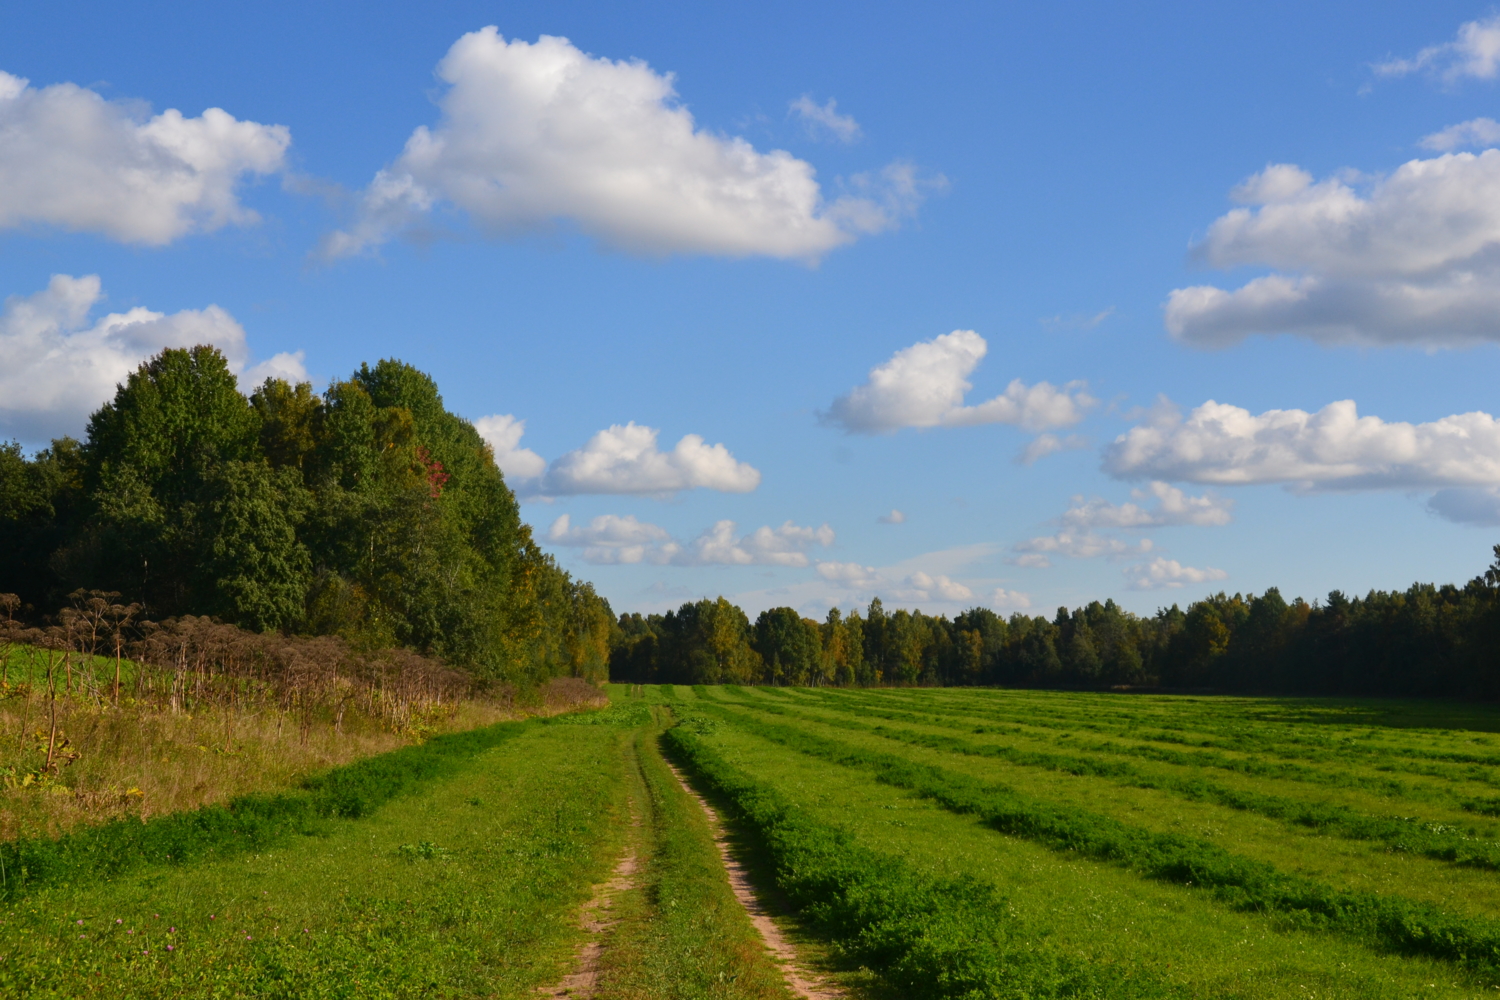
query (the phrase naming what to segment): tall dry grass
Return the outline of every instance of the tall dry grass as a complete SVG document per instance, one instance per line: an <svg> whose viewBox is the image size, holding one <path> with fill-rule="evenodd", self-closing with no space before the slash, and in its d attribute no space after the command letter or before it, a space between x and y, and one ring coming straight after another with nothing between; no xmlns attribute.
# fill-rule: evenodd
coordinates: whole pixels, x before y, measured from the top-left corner
<svg viewBox="0 0 1500 1000"><path fill-rule="evenodd" d="M588 682L560 678L520 703L473 699L457 700L419 726L396 728L361 713L347 713L339 729L329 717L303 731L303 717L274 708L256 711L234 706L228 723L234 735L226 751L224 710L174 712L129 700L117 707L85 697L59 696L56 770L44 770L49 736L45 697L24 685L0 686L0 840L61 834L74 827L124 817L149 817L225 801L238 795L282 789L319 770L415 743L434 733L467 729L531 715L549 715L607 704L606 697Z"/></svg>
<svg viewBox="0 0 1500 1000"><path fill-rule="evenodd" d="M199 617L147 622L136 607L111 604L112 594L81 593L49 625L30 628L8 618L0 621L0 839L58 835L76 826L124 817L148 817L224 801L238 795L287 787L309 773L424 740L427 736L535 714L551 714L608 703L597 687L576 678L556 679L537 691L519 692L508 685L485 685L433 659L402 649L358 651L338 639L255 634ZM0 613L10 611L0 594Z"/></svg>

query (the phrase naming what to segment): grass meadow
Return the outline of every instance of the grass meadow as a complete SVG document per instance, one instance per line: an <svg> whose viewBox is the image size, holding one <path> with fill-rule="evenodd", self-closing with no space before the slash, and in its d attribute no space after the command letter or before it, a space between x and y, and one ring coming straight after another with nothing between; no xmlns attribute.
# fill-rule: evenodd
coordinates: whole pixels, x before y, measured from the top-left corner
<svg viewBox="0 0 1500 1000"><path fill-rule="evenodd" d="M781 799L784 808L840 834L850 846L908 866L917 876L982 886L1004 917L988 933L998 960L963 983L933 984L927 995L1071 995L1302 997L1480 997L1500 989L1500 834L1494 798L1500 774L1500 712L1471 705L1165 697L992 690L865 690L680 687L656 697L677 707L692 745L736 781ZM1056 963L1046 983L1017 966L1016 950ZM982 949L952 967L983 965ZM1107 971L1098 982L1072 969Z"/></svg>
<svg viewBox="0 0 1500 1000"><path fill-rule="evenodd" d="M794 995L730 888L709 821L669 768L675 764L722 815L731 843L804 963L849 998L1376 998L1493 996L1500 988L1500 715L1488 706L946 689L861 690L611 685L609 707L472 727L276 780L221 802L75 825L66 833L0 837L0 995L12 997L557 997L593 939L588 984L566 994L613 1000L783 1000ZM0 808L52 792L12 787Z"/></svg>

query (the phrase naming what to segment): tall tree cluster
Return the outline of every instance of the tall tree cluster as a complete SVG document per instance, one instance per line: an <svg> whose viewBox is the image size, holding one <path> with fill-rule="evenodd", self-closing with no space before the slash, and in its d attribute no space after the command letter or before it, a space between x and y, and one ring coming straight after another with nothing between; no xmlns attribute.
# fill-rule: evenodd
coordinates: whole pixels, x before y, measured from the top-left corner
<svg viewBox="0 0 1500 1000"><path fill-rule="evenodd" d="M1112 601L1057 611L1052 618L1014 614L1008 620L983 607L950 618L903 610L887 612L877 597L862 614L831 610L823 622L802 618L793 608L770 608L751 623L741 610L723 599L688 604L664 615L622 615L611 656L611 678L632 682L869 686L880 685L989 685L1076 688L1134 687L1249 693L1500 698L1500 546L1495 547L1495 565L1463 586L1415 584L1403 592L1373 591L1361 598L1334 592L1321 601L1286 600L1275 587L1260 595L1216 594L1182 609L1176 605L1145 617L1124 611Z"/></svg>
<svg viewBox="0 0 1500 1000"><path fill-rule="evenodd" d="M75 587L117 592L159 617L200 614L252 630L339 635L358 648L410 647L489 678L530 684L554 676L604 676L614 615L589 584L574 580L536 547L489 448L469 423L447 411L431 377L395 359L366 366L317 395L309 385L269 379L246 397L216 348L168 349L141 366L89 422L86 441L63 439L28 459L17 444L0 446L0 587L36 607L55 607Z"/></svg>

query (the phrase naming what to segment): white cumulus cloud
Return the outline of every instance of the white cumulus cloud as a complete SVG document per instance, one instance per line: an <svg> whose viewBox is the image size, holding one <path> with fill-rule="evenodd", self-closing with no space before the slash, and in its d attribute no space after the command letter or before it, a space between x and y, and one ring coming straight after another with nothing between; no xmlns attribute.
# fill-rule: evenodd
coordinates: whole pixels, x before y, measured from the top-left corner
<svg viewBox="0 0 1500 1000"><path fill-rule="evenodd" d="M298 382L306 378L301 353L281 354L250 368L244 328L226 311L215 305L165 314L138 307L89 322L89 314L104 296L98 275L78 277L54 274L46 289L28 296L10 296L0 310L0 435L36 442L67 434L80 435L90 413L113 397L116 387L145 360L165 348L212 344L223 352L246 390L272 374Z"/></svg>
<svg viewBox="0 0 1500 1000"><path fill-rule="evenodd" d="M240 203L236 190L246 175L264 175L282 170L291 136L285 127L238 120L217 107L189 119L173 108L146 119L134 104L107 101L95 92L66 83L34 88L25 80L0 71L0 229L39 224L96 233L127 243L163 245L191 232L253 222L257 216Z"/></svg>
<svg viewBox="0 0 1500 1000"><path fill-rule="evenodd" d="M1003 394L977 405L964 405L965 394L973 387L967 379L989 350L985 339L972 330L957 330L897 351L890 360L872 369L867 382L836 400L821 418L824 423L840 426L850 433L885 433L908 427L967 426L991 423L1010 424L1037 431L1076 424L1096 401L1088 395L1083 382L1071 382L1058 389L1045 381L1029 387L1018 379L1011 382Z"/></svg>
<svg viewBox="0 0 1500 1000"><path fill-rule="evenodd" d="M931 575L919 571L908 576L891 594L899 601L919 602L938 601L968 601L974 596L970 588L949 578L945 575Z"/></svg>
<svg viewBox="0 0 1500 1000"><path fill-rule="evenodd" d="M509 414L484 416L474 421L474 426L482 438L492 447L496 463L506 477L515 480L530 480L541 476L546 468L546 460L532 450L520 447L520 440L524 434L526 422Z"/></svg>
<svg viewBox="0 0 1500 1000"><path fill-rule="evenodd" d="M827 523L818 528L797 526L789 520L777 528L763 526L748 534L736 538L736 523L729 520L721 520L689 544L679 562L688 565L772 565L802 567L810 564L805 550L813 546L830 546L834 540L834 533Z"/></svg>
<svg viewBox="0 0 1500 1000"><path fill-rule="evenodd" d="M662 452L657 445L658 430L632 422L599 431L580 449L567 453L553 461L540 482L537 492L544 495L608 494L667 495L696 487L736 493L752 492L760 483L761 473L749 464L736 460L723 444L708 445L700 435L686 434L670 451Z"/></svg>
<svg viewBox="0 0 1500 1000"><path fill-rule="evenodd" d="M1179 525L1218 526L1231 522L1233 501L1210 493L1199 496L1192 496L1166 482L1152 481L1143 489L1132 490L1133 501L1155 500L1154 504L1148 507L1136 502L1114 504L1101 498L1086 500L1081 496L1075 496L1071 507L1061 516L1060 521L1071 529L1116 528L1148 528Z"/></svg>
<svg viewBox="0 0 1500 1000"><path fill-rule="evenodd" d="M1488 147L1500 143L1500 123L1491 118L1480 117L1453 125L1426 136L1418 144L1426 149L1438 152L1448 152L1458 149Z"/></svg>
<svg viewBox="0 0 1500 1000"><path fill-rule="evenodd" d="M1466 78L1487 80L1494 79L1500 69L1500 15L1492 15L1488 18L1462 23L1453 41L1425 47L1412 58L1395 58L1376 64L1373 69L1382 76L1403 76L1418 72L1430 73L1451 84Z"/></svg>
<svg viewBox="0 0 1500 1000"><path fill-rule="evenodd" d="M674 542L666 530L656 525L639 521L633 514L622 517L608 514L595 517L586 525L573 525L569 514L563 514L554 521L547 535L548 540L556 545L581 548L586 561L595 564L632 564L644 562L666 564L681 552L681 546Z"/></svg>
<svg viewBox="0 0 1500 1000"><path fill-rule="evenodd" d="M1203 347L1225 347L1253 334L1294 334L1325 343L1414 344L1434 348L1500 339L1500 149L1460 152L1406 162L1390 175L1365 184L1339 175L1318 182L1295 165L1271 165L1236 189L1233 196L1244 204L1216 220L1194 252L1204 261L1218 267L1262 266L1273 270L1232 291L1206 284L1172 290L1165 307L1165 325L1174 338Z"/></svg>
<svg viewBox="0 0 1500 1000"><path fill-rule="evenodd" d="M816 564L816 571L824 579L841 585L851 590L862 591L871 591L888 583L876 569L853 562L821 561Z"/></svg>
<svg viewBox="0 0 1500 1000"><path fill-rule="evenodd" d="M919 570L902 575L899 571L884 571L854 562L820 561L815 568L822 578L848 591L863 594L880 594L889 599L902 603L962 602L971 600L975 594L970 587L943 574ZM1029 596L1001 588L994 591L991 601L998 607L1016 608L1029 606Z"/></svg>
<svg viewBox="0 0 1500 1000"><path fill-rule="evenodd" d="M831 98L823 105L819 105L809 95L805 94L790 103L790 112L801 119L813 135L827 133L842 142L850 143L858 140L862 134L861 128L853 116L837 113L835 100Z"/></svg>
<svg viewBox="0 0 1500 1000"><path fill-rule="evenodd" d="M1177 561L1158 557L1148 563L1124 569L1130 589L1142 590L1179 588L1187 584L1195 584L1225 579L1228 575L1225 571L1213 568L1196 568L1182 565Z"/></svg>
<svg viewBox="0 0 1500 1000"><path fill-rule="evenodd" d="M1030 608L1032 604L1029 595L1022 592L1014 591L1003 588L995 588L990 597L990 607L995 610L1024 610Z"/></svg>
<svg viewBox="0 0 1500 1000"><path fill-rule="evenodd" d="M892 509L888 514L882 515L877 518L877 523L892 525L901 524L905 522L907 518L903 512L897 509Z"/></svg>
<svg viewBox="0 0 1500 1000"><path fill-rule="evenodd" d="M1149 552L1154 546L1150 539L1142 539L1132 544L1117 538L1096 534L1089 530L1079 531L1066 530L1053 535L1035 537L1012 545L1013 556L1007 558L1007 563L1030 568L1046 568L1051 566L1051 555L1079 559L1104 557L1116 558Z"/></svg>
<svg viewBox="0 0 1500 1000"><path fill-rule="evenodd" d="M361 252L422 221L439 204L454 205L483 229L497 235L530 232L564 220L613 247L643 254L698 253L735 257L755 255L811 260L862 235L888 228L915 205L921 188L898 171L863 180L871 193L825 200L812 165L783 151L759 152L744 140L701 129L677 98L673 79L638 60L614 61L585 54L564 38L543 35L536 43L504 39L493 26L460 37L440 63L436 73L448 87L439 100L443 116L434 127L417 127L399 157L379 173L365 192L354 224L325 241L325 254L338 256Z"/></svg>
<svg viewBox="0 0 1500 1000"><path fill-rule="evenodd" d="M1148 421L1120 436L1105 450L1104 469L1113 476L1228 485L1281 482L1303 490L1413 489L1500 484L1500 422L1484 412L1462 413L1426 423L1387 422L1375 416L1359 416L1353 400L1331 403L1315 413L1295 409L1267 411L1258 415L1236 406L1208 401L1184 417L1171 407L1158 407Z"/></svg>
<svg viewBox="0 0 1500 1000"><path fill-rule="evenodd" d="M779 527L764 526L740 536L733 520L720 520L689 543L679 542L660 526L637 520L635 516L600 515L585 525L574 526L566 513L555 520L546 536L554 545L581 548L584 560L596 564L625 564L646 563L682 566L728 565L765 565L803 567L809 565L806 549L834 544L834 531L826 524L817 528L798 526L789 520Z"/></svg>

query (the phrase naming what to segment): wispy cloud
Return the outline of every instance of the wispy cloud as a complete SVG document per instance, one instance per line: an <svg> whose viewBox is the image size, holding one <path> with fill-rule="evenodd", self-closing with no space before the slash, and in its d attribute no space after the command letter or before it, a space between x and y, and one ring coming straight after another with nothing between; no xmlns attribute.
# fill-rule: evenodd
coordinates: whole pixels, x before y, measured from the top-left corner
<svg viewBox="0 0 1500 1000"><path fill-rule="evenodd" d="M790 103L790 113L800 118L810 133L814 135L828 134L842 143L853 143L862 137L862 129L852 116L837 113L835 100L831 98L824 104L819 105L809 95L805 94Z"/></svg>

